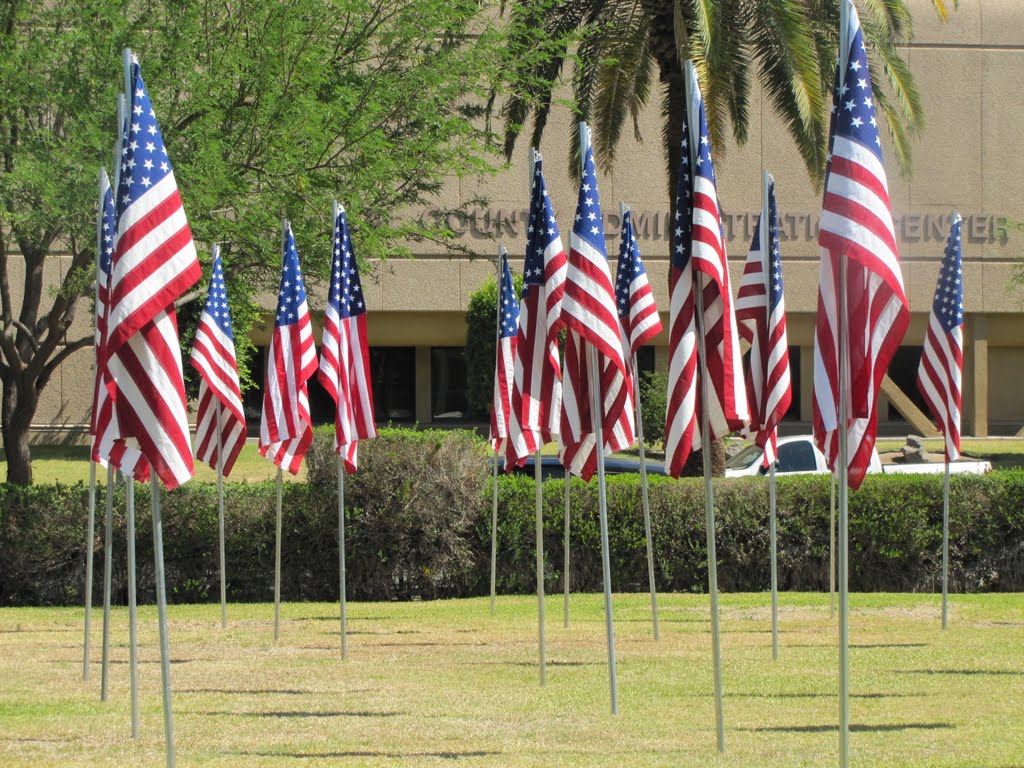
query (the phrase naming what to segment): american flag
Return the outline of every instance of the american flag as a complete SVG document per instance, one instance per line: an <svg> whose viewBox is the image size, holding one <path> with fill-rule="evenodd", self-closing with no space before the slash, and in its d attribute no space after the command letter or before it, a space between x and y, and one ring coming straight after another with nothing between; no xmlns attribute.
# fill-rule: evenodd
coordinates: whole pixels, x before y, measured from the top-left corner
<svg viewBox="0 0 1024 768"><path fill-rule="evenodd" d="M561 308L565 287L567 261L542 172L542 160L538 152L535 156L531 186L531 197L524 268L522 300L520 304L509 428L506 462L522 462L559 433L562 392L561 374L558 349L558 334L561 327Z"/></svg>
<svg viewBox="0 0 1024 768"><path fill-rule="evenodd" d="M589 132L585 132L586 138L580 146L585 160L570 245L565 292L562 305L562 318L568 329L565 351L565 370L563 376L563 407L559 439L561 464L588 482L596 469L596 426L591 406L590 355L597 355L597 367L600 374L601 422L605 455L624 449L634 443L634 429L631 376L623 354L619 319L616 311L613 286L607 260L603 222Z"/></svg>
<svg viewBox="0 0 1024 768"><path fill-rule="evenodd" d="M749 374L747 378L748 401L751 407L749 430L756 444L764 449L764 466L775 462L777 426L790 406L792 399L791 382L776 201L774 180L770 180L761 214L756 226L736 302L736 315L742 337L750 343Z"/></svg>
<svg viewBox="0 0 1024 768"><path fill-rule="evenodd" d="M498 295L499 308L498 313L498 343L496 349L496 361L494 391L490 425L490 442L495 451L500 451L504 448L508 449L506 442L509 436L509 427L513 382L517 353L517 331L519 323L520 311L516 298L506 251L501 248L501 270L502 274ZM506 472L511 470L511 459L515 458L513 451L506 450Z"/></svg>
<svg viewBox="0 0 1024 768"><path fill-rule="evenodd" d="M626 210L623 214L615 290L617 307L624 335L623 348L629 366L639 348L663 329L635 236L630 210Z"/></svg>
<svg viewBox="0 0 1024 768"><path fill-rule="evenodd" d="M909 313L898 257L864 40L856 11L851 2L848 33L849 49L841 51L833 104L829 166L826 176L819 242L823 249L816 324L813 416L815 440L835 473L839 457L839 418L846 418L848 433L848 486L858 489L870 463L876 435L876 399L883 377L908 325ZM840 269L846 269L848 319L849 411L839 414L840 375L839 342L841 318Z"/></svg>
<svg viewBox="0 0 1024 768"><path fill-rule="evenodd" d="M670 266L669 395L668 399L665 446L669 474L678 478L692 449L699 449L702 444L697 422L699 417L695 285L699 286L703 302L703 328L707 373L710 440L718 439L742 428L749 417L725 247L704 107L693 64L687 61L686 72L687 95L683 123L683 136L674 215L674 246Z"/></svg>
<svg viewBox="0 0 1024 768"><path fill-rule="evenodd" d="M141 460L141 453L121 440L115 440L114 409L108 388L112 385L107 367L105 344L106 336L106 320L115 228L115 210L112 190L106 171L100 170L100 208L98 220L98 247L95 304L95 328L94 339L96 354L95 381L90 432L92 438L91 459L105 467L109 464L126 474L144 479L148 478L148 464Z"/></svg>
<svg viewBox="0 0 1024 768"><path fill-rule="evenodd" d="M345 211L339 207L334 224L332 269L329 293L325 316L318 379L336 403L335 448L337 453L344 454L346 471L353 474L356 470L358 440L377 437L370 374L366 308L355 255L350 238Z"/></svg>
<svg viewBox="0 0 1024 768"><path fill-rule="evenodd" d="M108 310L106 352L116 414L115 439L135 439L144 457L169 490L188 480L193 475L193 460L174 301L201 277L201 269L163 139L136 60L130 67L130 93L126 132L122 148L122 166L115 200L117 216Z"/></svg>
<svg viewBox="0 0 1024 768"><path fill-rule="evenodd" d="M918 386L944 435L946 461L955 461L960 455L961 382L963 354L963 296L961 254L961 217L955 213L951 226L935 292L918 373Z"/></svg>
<svg viewBox="0 0 1024 768"><path fill-rule="evenodd" d="M218 248L213 259L210 284L205 305L196 332L190 362L200 376L200 380L195 442L196 456L215 470L220 462L223 475L228 476L246 440L246 427L241 397L230 312L228 304L221 257ZM222 446L223 456L218 455Z"/></svg>
<svg viewBox="0 0 1024 768"><path fill-rule="evenodd" d="M298 473L303 457L311 444L313 435L310 418L307 382L317 371L317 361L307 300L296 248L290 225L286 222L284 227L282 272L274 328L268 352L267 376L264 390L259 453L294 475Z"/></svg>

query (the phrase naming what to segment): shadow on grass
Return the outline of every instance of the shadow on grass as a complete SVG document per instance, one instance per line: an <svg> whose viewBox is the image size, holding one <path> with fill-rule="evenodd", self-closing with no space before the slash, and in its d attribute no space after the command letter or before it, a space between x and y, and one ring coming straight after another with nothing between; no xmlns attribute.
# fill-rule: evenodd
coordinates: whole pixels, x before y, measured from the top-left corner
<svg viewBox="0 0 1024 768"><path fill-rule="evenodd" d="M866 649L887 648L909 648L928 647L928 643L864 643L860 644L849 644L850 648Z"/></svg>
<svg viewBox="0 0 1024 768"><path fill-rule="evenodd" d="M727 692L726 696L734 696L738 698L790 699L836 699L838 694L834 692L830 693L737 693ZM849 693L850 698L859 699L878 699L901 698L923 698L928 694L894 693Z"/></svg>
<svg viewBox="0 0 1024 768"><path fill-rule="evenodd" d="M409 713L385 711L381 712L367 711L280 711L258 712L214 711L191 711L182 713L184 714L221 717L220 716L269 718L338 718L345 717L368 718L380 718L396 717L408 714Z"/></svg>
<svg viewBox="0 0 1024 768"><path fill-rule="evenodd" d="M243 756L306 759L376 758L401 759L428 758L455 760L495 756L503 753L496 751L481 751L453 752L449 751L429 752L383 752L361 751L326 752L285 752L263 751L245 751L232 753Z"/></svg>
<svg viewBox="0 0 1024 768"><path fill-rule="evenodd" d="M176 689L174 693L179 693L202 694L207 693L241 695L260 695L267 694L290 695L316 695L317 691L294 689L240 689L234 690L230 689L210 688L183 688L181 689Z"/></svg>
<svg viewBox="0 0 1024 768"><path fill-rule="evenodd" d="M929 730L952 729L956 726L949 723L906 723L902 724L867 725L857 724L852 724L848 727L851 732L891 732L907 730ZM819 733L838 732L838 725L832 724L828 725L786 726L774 726L754 728L740 728L736 730L754 732L780 732L803 733Z"/></svg>
<svg viewBox="0 0 1024 768"><path fill-rule="evenodd" d="M989 675L1014 676L1024 676L1024 671L1012 670L959 669L897 669L892 672L903 674L934 675L976 675L980 676Z"/></svg>

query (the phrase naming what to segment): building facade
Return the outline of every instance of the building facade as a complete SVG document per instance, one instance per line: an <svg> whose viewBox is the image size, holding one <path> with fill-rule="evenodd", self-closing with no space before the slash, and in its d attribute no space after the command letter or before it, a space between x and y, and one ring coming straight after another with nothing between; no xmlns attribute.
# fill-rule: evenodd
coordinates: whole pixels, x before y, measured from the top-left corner
<svg viewBox="0 0 1024 768"><path fill-rule="evenodd" d="M929 0L912 0L915 36L905 50L925 108L925 129L913 139L913 173L902 177L887 146L887 171L904 279L912 313L912 322L885 385L879 413L881 432L923 431L914 379L952 209L962 214L965 324L964 435L1015 434L1024 424L1024 400L1014 392L1024 377L1024 284L1017 283L1024 245L1024 123L1019 118L1024 78L1024 4L1016 0L963 0L947 24L939 22ZM467 419L464 389L465 312L470 294L494 273L499 242L508 248L514 271L522 271L528 196L528 144L519 142L511 167L486 180L452 180L431 207L406 215L443 218L472 257L455 256L414 245L414 259L370 263L364 267L363 286L366 297L377 412L380 421L455 422ZM748 143L713 148L735 291L760 207L760 170L769 170L776 179L789 335L795 387L790 430L806 429L811 419L814 315L816 308L819 250L815 241L821 202L783 125L756 89L751 98ZM643 141L623 140L613 172L598 176L610 254L617 255L620 201L631 206L642 255L667 327L670 198L660 136L659 98L655 97L640 123ZM37 416L38 435L63 438L87 425L91 394L92 356L88 349L70 357L45 391ZM549 120L543 149L548 188L566 246L577 194L569 172L569 140L575 119L564 108ZM668 340L663 332L646 356L647 365L665 366ZM314 417L331 420L330 406L316 390L312 394ZM270 325L254 330L254 342L266 348ZM316 320L322 318L323 296L310 294ZM488 204L453 212L482 197ZM88 325L88 309L83 305L78 323ZM258 420L259 393L249 399Z"/></svg>

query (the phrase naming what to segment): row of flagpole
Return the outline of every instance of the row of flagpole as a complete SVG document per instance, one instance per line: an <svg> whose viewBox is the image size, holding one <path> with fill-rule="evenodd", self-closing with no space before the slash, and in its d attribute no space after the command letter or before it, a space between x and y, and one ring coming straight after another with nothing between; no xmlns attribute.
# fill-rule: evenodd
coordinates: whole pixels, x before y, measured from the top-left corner
<svg viewBox="0 0 1024 768"><path fill-rule="evenodd" d="M95 422L93 457L108 469L105 539L103 658L101 696L105 701L108 690L111 512L116 468L125 475L127 486L129 637L132 734L138 735L138 705L134 480L150 478L165 733L168 765L175 764L162 538L160 484L173 489L192 475L192 454L176 453L166 447L175 440L155 440L149 431L157 430L166 436L189 432L184 416L184 384L172 374L175 360L180 375L180 352L161 347L161 328L173 320L173 303L166 304L172 291L179 295L198 279L199 268L190 234L186 245L158 241L146 255L167 256L175 272L168 274L168 290L156 297L136 295L125 279L140 255L127 253L122 236L133 229L151 225L136 212L155 201L172 200L171 216L178 216L187 234L187 226L168 161L160 162L158 171L148 156L144 167L158 178L156 184L141 176L143 163L135 161L135 153L153 153L163 143L137 64L127 49L124 54L126 93L131 100L130 122L126 99L119 100L118 133L114 188L109 201L103 196L98 224L98 245L103 248L101 225L106 225L108 212L114 222L112 257L103 290L107 291L101 333L98 301L97 320L98 345L97 399L107 390L113 416L102 428ZM604 456L634 442L634 434L640 440L641 466L645 470L642 421L636 384L636 350L621 335L633 333L616 312L607 259L588 126L580 125L581 188L568 260L562 250L545 192L539 168L539 155L531 154L531 221L548 232L534 244L543 254L544 291L551 272L561 274L562 283L544 300L559 307L534 328L531 344L557 368L558 351L553 337L564 328L569 329L563 375L558 370L560 411L553 405L540 417L520 405L537 394L520 390L521 371L517 366L509 402L512 413L506 435L491 435L506 444L506 468L532 454L535 462L536 498L536 544L539 668L541 685L545 682L546 655L544 613L542 479L541 445L557 434L561 461L566 466L565 565L564 570L565 622L568 626L569 562L569 474L577 473L585 480L597 474L611 710L618 711ZM867 226L855 220L853 229L837 227L834 217L849 211L843 195L850 195L841 178L831 173L836 165L866 162L881 180L880 201L884 203L890 231L891 221L880 153L868 139L879 145L869 84L862 78L858 87L866 90L865 109L852 100L846 110L860 109L870 118L871 128L858 116L845 123L834 118L830 141L834 145L826 187L821 242L825 250L819 308L818 337L832 333L835 351L833 368L822 367L832 389L832 397L819 391L817 369L814 407L816 440L826 453L838 479L838 554L837 571L840 623L840 761L845 766L849 760L848 661L848 513L849 487L857 487L864 475L864 445L870 449L874 442L874 399L877 389L876 368L883 371L906 326L908 311L895 252L881 252L882 270L873 272L865 264L864 243L857 239L856 226ZM330 293L325 322L323 352L318 365L293 235L286 220L282 226L282 278L277 317L271 350L292 356L294 364L274 368L275 353L270 356L259 451L277 464L274 635L278 639L280 626L281 537L282 519L282 469L296 473L312 438L306 381L317 371L337 403L335 443L338 467L339 598L342 659L347 653L344 500L344 474L355 470L356 442L374 436L372 400L366 381L350 382L368 374L364 305L344 214L335 201L332 212L335 246ZM746 420L747 410L743 398L742 372L738 367L735 328L718 206L702 104L693 65L686 64L687 133L682 158L697 179L683 173L675 210L679 220L684 203L694 219L683 222L691 239L680 249L680 228L677 232L678 263L673 256L672 338L679 322L691 350L688 365L691 371L695 356L700 372L699 381L678 379L678 386L698 395L689 401L689 410L680 415L683 432L667 429L673 441L671 463L676 475L692 447L703 447L709 586L718 749L724 752L725 738L715 544L714 493L710 478L710 442L728 432L735 422ZM203 442L197 425L196 454L215 465L218 475L218 521L222 627L226 625L226 587L224 541L223 479L237 454L236 450L225 463L225 410L232 411L233 401L221 391L204 400L201 388L199 422L209 430ZM882 347L866 349L867 356L853 360L850 343L849 292L868 288L867 303L876 302L885 307ZM840 64L837 79L837 96L848 91L846 67L867 70L862 46L855 45L862 35L853 7L845 0L841 5ZM959 374L957 370L955 425L951 405L942 426L947 437L943 522L943 627L947 626L949 492L948 463L959 449ZM222 274L217 285L220 266L219 248L213 249L214 275L200 329L220 326L228 342L232 339ZM778 657L776 533L774 467L769 460L772 617L773 658ZM96 473L94 465L90 473L89 546L83 676L88 677L92 566L92 538L94 534ZM657 604L649 512L645 481L643 499L653 626L657 638ZM698 212L712 214L717 223L718 243L709 244L694 237ZM118 376L130 376L123 355L138 355L143 373L134 390L122 389ZM959 278L959 240L957 236L956 289L953 297L954 311L937 323L949 334L946 324L962 318L962 289ZM491 596L493 611L496 575L497 485L495 476L492 516L492 553ZM166 418L148 412L147 398L165 397L167 388L174 389L169 404L175 412ZM708 343L710 321L720 311L727 338ZM766 215L768 209L763 207L759 248L763 259L770 259ZM229 433L236 447L244 441L244 421ZM953 292L952 282L943 290L941 275L932 317L939 313L939 294ZM596 267L600 284L592 287L583 276ZM676 285L685 290L690 309L677 302ZM191 362L204 374L198 341ZM851 377L869 389L851 394ZM143 123L153 141L137 141ZM525 289L523 305L536 316L538 306L529 307ZM625 396L609 405L609 392ZM140 341L130 348L125 345L136 333ZM763 198L768 198L768 178L764 177ZM705 201L697 204L698 183ZM865 153L873 153L879 162L875 166ZM879 287L862 274L885 283ZM829 317L828 301L837 303ZM625 222L629 209L621 207L622 218ZM946 251L953 247L953 230ZM229 363L235 364L232 344ZM223 317L216 312L220 299ZM634 413L629 398L637 400ZM827 306L823 324L821 307ZM233 388L237 395L237 369ZM603 391L603 380L612 388ZM548 217L549 224L534 215ZM925 359L920 376L925 378ZM170 371L171 379L160 379ZM954 317L957 300L960 312ZM872 345L876 335L868 334ZM674 418L671 403L669 421ZM777 273L781 292L781 272ZM926 357L931 349L926 342Z"/></svg>

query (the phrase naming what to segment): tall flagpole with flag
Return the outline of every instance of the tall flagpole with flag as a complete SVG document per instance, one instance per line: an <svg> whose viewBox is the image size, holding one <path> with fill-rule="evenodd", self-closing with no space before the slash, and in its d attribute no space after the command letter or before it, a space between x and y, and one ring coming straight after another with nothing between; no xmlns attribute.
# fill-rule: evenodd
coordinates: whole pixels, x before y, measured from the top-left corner
<svg viewBox="0 0 1024 768"><path fill-rule="evenodd" d="M530 200L522 298L519 305L514 374L509 414L508 438L505 442L505 464L507 472L516 464L521 465L532 453L535 463L535 523L536 577L538 601L538 646L540 685L546 682L544 608L542 470L541 448L558 434L562 391L558 352L558 336L562 321L560 316L565 285L567 262L543 176L541 155L531 149L530 176Z"/></svg>
<svg viewBox="0 0 1024 768"><path fill-rule="evenodd" d="M849 766L849 701L848 508L849 489L859 488L868 469L876 438L876 404L883 377L909 323L909 308L903 287L864 39L857 12L850 0L841 0L839 52L819 239L822 255L815 340L814 396L814 439L838 477L839 710L840 766Z"/></svg>
<svg viewBox="0 0 1024 768"><path fill-rule="evenodd" d="M154 556L167 765L173 768L175 759L160 504L160 482L170 490L192 478L193 464L174 302L200 278L201 269L160 130L136 60L127 49L124 53L126 91L129 102L116 197L116 222L106 330L105 353L115 417L113 439L134 442L141 454L141 471L151 471Z"/></svg>
<svg viewBox="0 0 1024 768"><path fill-rule="evenodd" d="M950 490L949 485L950 463L960 456L961 384L963 360L963 295L962 274L961 217L955 210L951 215L951 226L937 282L918 373L917 384L944 437L944 452L945 464L943 493L942 584L942 602L941 619L942 629L948 629L949 534L949 520Z"/></svg>
<svg viewBox="0 0 1024 768"><path fill-rule="evenodd" d="M507 452L517 349L517 335L520 312L505 248L502 244L499 248L496 303L496 348L494 385L490 424L490 441L495 454L494 459L491 534L491 612L493 616L495 606L496 572L497 520L498 503L497 468L499 454ZM507 456L509 468L512 463Z"/></svg>
<svg viewBox="0 0 1024 768"><path fill-rule="evenodd" d="M636 424L636 434L639 450L643 516L644 522L653 630L654 638L659 640L659 626L647 474L637 359L637 352L642 345L661 332L662 326L634 232L631 213L628 207L620 204L621 234L616 279L616 303L621 323L623 355L631 364Z"/></svg>
<svg viewBox="0 0 1024 768"><path fill-rule="evenodd" d="M331 277L325 316L318 379L336 403L335 434L335 451L337 455L339 559L339 592L342 660L347 658L347 619L344 476L356 472L358 441L376 437L367 327L366 305L345 211L335 200L332 206L333 227Z"/></svg>
<svg viewBox="0 0 1024 768"><path fill-rule="evenodd" d="M312 442L313 435L310 417L307 381L317 372L317 360L305 288L294 238L288 220L282 220L282 271L273 331L267 355L267 372L262 409L259 453L277 465L277 501L276 506L274 640L280 639L280 597L283 470L287 469L292 475L298 474L302 461Z"/></svg>
<svg viewBox="0 0 1024 768"><path fill-rule="evenodd" d="M246 428L240 389L232 326L219 243L212 246L211 278L206 300L196 331L190 362L200 376L199 395L196 423L195 446L196 457L217 471L219 563L220 576L221 624L226 627L226 580L223 478L229 475L246 439Z"/></svg>
<svg viewBox="0 0 1024 768"><path fill-rule="evenodd" d="M724 753L725 741L715 539L714 499L711 478L711 442L741 429L749 417L730 282L707 123L695 67L690 60L684 65L685 89L682 144L674 214L674 243L670 271L671 311L669 337L669 386L666 425L666 458L669 474L678 478L692 450L703 448L704 480L717 744L718 750Z"/></svg>
<svg viewBox="0 0 1024 768"><path fill-rule="evenodd" d="M750 420L747 430L753 436L755 444L763 449L764 465L769 469L769 526L771 571L772 641L773 660L778 658L778 599L775 466L776 462L777 428L791 404L792 397L782 273L774 179L765 170L762 175L762 210L757 222L736 302L736 315L741 335L750 345L747 385Z"/></svg>
<svg viewBox="0 0 1024 768"><path fill-rule="evenodd" d="M588 125L580 123L581 181L570 246L561 316L568 329L566 345L562 421L559 437L561 464L586 481L597 474L610 691L612 714L618 714L617 682L604 465L605 455L631 446L634 440L631 376L623 354L620 323L615 306L614 287L609 269L596 173Z"/></svg>

